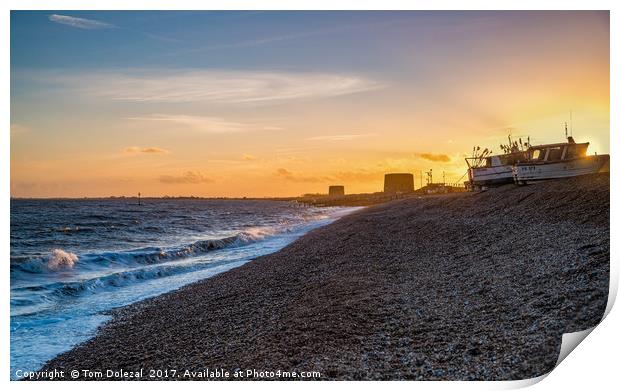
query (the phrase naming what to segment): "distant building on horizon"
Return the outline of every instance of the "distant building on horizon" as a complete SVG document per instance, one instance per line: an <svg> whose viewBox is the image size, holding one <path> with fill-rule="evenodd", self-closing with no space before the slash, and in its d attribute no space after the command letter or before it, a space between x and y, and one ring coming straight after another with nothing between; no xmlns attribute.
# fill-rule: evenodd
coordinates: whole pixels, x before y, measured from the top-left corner
<svg viewBox="0 0 620 391"><path fill-rule="evenodd" d="M344 186L340 185L332 185L334 186L329 186L328 196L333 197L344 196L345 194Z"/></svg>
<svg viewBox="0 0 620 391"><path fill-rule="evenodd" d="M420 193L429 195L432 194L442 194L459 192L463 192L466 190L464 186L456 184L436 183L430 183L425 186L415 191Z"/></svg>
<svg viewBox="0 0 620 391"><path fill-rule="evenodd" d="M407 173L389 173L385 174L384 185L384 193L406 193L414 191L414 179L413 174Z"/></svg>

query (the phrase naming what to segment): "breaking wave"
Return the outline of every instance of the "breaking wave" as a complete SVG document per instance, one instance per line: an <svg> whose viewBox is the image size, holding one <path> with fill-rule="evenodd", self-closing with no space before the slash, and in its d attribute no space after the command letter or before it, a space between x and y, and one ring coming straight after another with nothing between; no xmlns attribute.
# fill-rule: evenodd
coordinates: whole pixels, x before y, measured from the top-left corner
<svg viewBox="0 0 620 391"><path fill-rule="evenodd" d="M77 255L71 252L55 248L50 256L11 263L11 270L12 278L18 278L20 273L47 273L73 269L76 263L80 258L80 266L84 268L123 266L132 266L138 264L155 264L203 254L208 252L252 243L286 231L286 228L268 227L252 227L233 236L216 239L210 239L200 240L183 246L166 248L150 247L118 252L107 252Z"/></svg>
<svg viewBox="0 0 620 391"><path fill-rule="evenodd" d="M24 295L30 298L31 304L38 300L48 301L65 296L78 296L92 294L105 289L125 286L137 282L150 280L194 271L219 264L217 260L189 258L217 250L242 246L260 241L289 230L284 227L252 227L232 236L216 239L199 240L186 245L168 248L150 247L128 251L95 253L78 255L61 249L54 249L49 257L43 257L15 262L11 264L11 278L15 281L21 280L27 283L13 287L12 304L18 303ZM68 281L58 281L50 275L51 280L46 283L30 285L28 276L39 275L44 278L45 274L71 272L77 274ZM89 278L80 278L80 272L86 272L92 276Z"/></svg>
<svg viewBox="0 0 620 391"><path fill-rule="evenodd" d="M74 264L78 261L78 257L76 254L59 249L54 249L51 256L48 260L46 265L49 269L54 270L62 269L73 268Z"/></svg>
<svg viewBox="0 0 620 391"><path fill-rule="evenodd" d="M93 294L100 290L115 287L121 287L136 282L165 277L177 274L190 272L199 269L205 264L195 263L189 264L173 264L139 268L114 272L107 275L102 276L79 281L50 283L50 284L33 287L16 288L14 292L27 291L40 291L47 299L51 296L76 296L86 294ZM212 265L217 262L204 262Z"/></svg>

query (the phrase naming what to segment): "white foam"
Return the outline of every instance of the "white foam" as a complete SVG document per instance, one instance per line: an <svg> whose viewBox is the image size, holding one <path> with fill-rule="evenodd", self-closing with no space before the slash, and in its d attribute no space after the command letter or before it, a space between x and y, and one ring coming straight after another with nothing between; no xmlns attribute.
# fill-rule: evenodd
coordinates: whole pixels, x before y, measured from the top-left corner
<svg viewBox="0 0 620 391"><path fill-rule="evenodd" d="M76 254L59 249L54 249L47 263L47 267L52 270L67 269L71 269L78 260L78 256Z"/></svg>
<svg viewBox="0 0 620 391"><path fill-rule="evenodd" d="M266 226L264 227L252 227L245 230L238 235L239 239L243 241L254 241L263 239L269 236L272 236L286 229L282 227L270 226Z"/></svg>

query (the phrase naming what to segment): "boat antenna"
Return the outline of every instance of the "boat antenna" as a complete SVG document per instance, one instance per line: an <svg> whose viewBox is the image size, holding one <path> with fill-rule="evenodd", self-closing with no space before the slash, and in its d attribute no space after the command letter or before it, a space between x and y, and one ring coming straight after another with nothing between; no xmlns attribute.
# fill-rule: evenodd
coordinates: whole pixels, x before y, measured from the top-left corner
<svg viewBox="0 0 620 391"><path fill-rule="evenodd" d="M568 138L568 126L566 122L565 123L565 138L569 139Z"/></svg>

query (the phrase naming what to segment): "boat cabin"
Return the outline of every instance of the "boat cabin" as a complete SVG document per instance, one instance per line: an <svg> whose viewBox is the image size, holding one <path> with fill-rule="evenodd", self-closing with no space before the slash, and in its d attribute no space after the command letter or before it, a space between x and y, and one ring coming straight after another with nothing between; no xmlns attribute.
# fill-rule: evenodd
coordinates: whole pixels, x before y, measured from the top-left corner
<svg viewBox="0 0 620 391"><path fill-rule="evenodd" d="M575 143L573 138L569 137L567 143L561 143L541 145L529 148L527 152L529 161L534 163L541 162L545 162L569 160L584 157L586 156L589 143Z"/></svg>

